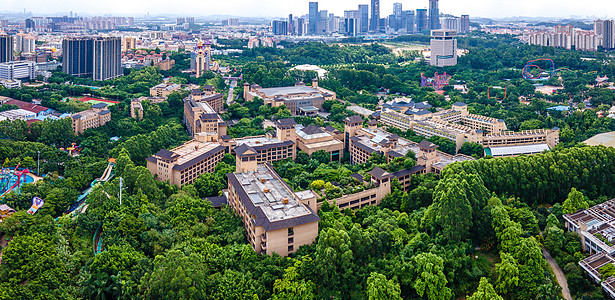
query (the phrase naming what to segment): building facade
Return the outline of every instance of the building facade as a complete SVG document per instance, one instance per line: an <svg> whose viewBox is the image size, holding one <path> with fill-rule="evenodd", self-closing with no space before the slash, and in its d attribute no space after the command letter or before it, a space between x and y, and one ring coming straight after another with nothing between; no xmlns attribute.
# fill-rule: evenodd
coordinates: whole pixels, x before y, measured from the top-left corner
<svg viewBox="0 0 615 300"><path fill-rule="evenodd" d="M121 37L98 37L93 39L93 64L92 68L94 80L101 81L112 79L123 75L123 69L121 63Z"/></svg>
<svg viewBox="0 0 615 300"><path fill-rule="evenodd" d="M187 127L188 133L196 140L204 142L219 142L222 136L226 135L227 131L227 125L213 108L205 101L196 101L193 97L184 98L184 121Z"/></svg>
<svg viewBox="0 0 615 300"><path fill-rule="evenodd" d="M225 147L217 143L210 143L191 140L171 150L162 149L155 154L146 159L148 170L160 181L167 181L172 184L182 187L183 185L190 184L203 173L211 173L215 171L215 166L223 159L225 152Z"/></svg>
<svg viewBox="0 0 615 300"><path fill-rule="evenodd" d="M13 37L7 34L4 34L0 33L0 63L12 61L13 59Z"/></svg>
<svg viewBox="0 0 615 300"><path fill-rule="evenodd" d="M0 63L0 79L5 80L30 80L36 78L36 63L29 61L12 61L10 62Z"/></svg>
<svg viewBox="0 0 615 300"><path fill-rule="evenodd" d="M322 104L327 100L335 100L336 96L335 92L322 88L318 86L318 81L314 80L311 87L299 82L294 85L296 86L288 87L263 88L256 84L251 85L244 83L244 100L251 101L256 98L263 99L265 105L276 107L284 105L290 110L293 115L313 115L322 109Z"/></svg>
<svg viewBox="0 0 615 300"><path fill-rule="evenodd" d="M439 67L450 66L455 66L457 63L457 49L456 30L432 30L431 33L432 38L430 42L431 55L430 61L430 65Z"/></svg>
<svg viewBox="0 0 615 300"><path fill-rule="evenodd" d="M85 130L91 128L96 128L105 125L111 118L111 112L107 108L107 104L103 103L99 103L91 106L91 109L74 114L71 117L72 123L72 127L76 135L82 134Z"/></svg>

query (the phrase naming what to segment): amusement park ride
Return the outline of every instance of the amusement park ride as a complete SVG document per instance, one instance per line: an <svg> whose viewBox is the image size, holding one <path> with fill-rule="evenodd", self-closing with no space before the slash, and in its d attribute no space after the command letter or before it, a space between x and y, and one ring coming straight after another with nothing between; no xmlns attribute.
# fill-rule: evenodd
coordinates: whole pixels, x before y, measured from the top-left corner
<svg viewBox="0 0 615 300"><path fill-rule="evenodd" d="M420 86L423 87L432 87L436 90L441 90L446 86L449 84L449 80L450 76L446 74L446 72L442 73L444 74L438 74L436 71L433 78L428 78L423 74L425 73L421 73L421 82Z"/></svg>
<svg viewBox="0 0 615 300"><path fill-rule="evenodd" d="M570 69L564 68L555 69L555 64L551 59L541 58L537 59L528 61L522 70L522 75L524 79L536 81L544 80L548 80L550 77L554 76L556 72L559 72L565 70L571 71ZM548 63L548 72L536 64L543 61ZM532 68L540 70L537 75L533 75L531 72Z"/></svg>
<svg viewBox="0 0 615 300"><path fill-rule="evenodd" d="M19 168L19 163L14 171L7 168L2 169L0 172L0 198L2 198L7 194L12 191L18 191L22 183L26 183L26 177L28 173L30 173L29 169L18 170Z"/></svg>

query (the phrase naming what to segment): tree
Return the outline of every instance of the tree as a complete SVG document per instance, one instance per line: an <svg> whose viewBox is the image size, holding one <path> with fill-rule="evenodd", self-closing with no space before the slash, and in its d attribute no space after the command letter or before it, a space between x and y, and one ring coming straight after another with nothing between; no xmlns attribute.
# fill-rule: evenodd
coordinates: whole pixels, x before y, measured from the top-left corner
<svg viewBox="0 0 615 300"><path fill-rule="evenodd" d="M452 296L452 292L446 285L448 282L444 273L443 259L435 254L429 253L422 253L415 256L414 259L418 276L414 284L414 288L421 297L426 295L429 300L439 299L450 299Z"/></svg>
<svg viewBox="0 0 615 300"><path fill-rule="evenodd" d="M327 163L331 161L331 154L323 150L318 150L311 155L311 158L314 159L320 163Z"/></svg>
<svg viewBox="0 0 615 300"><path fill-rule="evenodd" d="M286 269L282 279L276 279L274 285L272 299L278 300L304 299L308 300L315 299L315 295L316 285L309 280L302 279L297 271L302 268L303 261L296 261L294 265Z"/></svg>
<svg viewBox="0 0 615 300"><path fill-rule="evenodd" d="M503 300L503 298L496 293L492 285L488 282L487 278L483 277L480 280L480 281L479 285L475 293L471 296L466 299L469 300Z"/></svg>
<svg viewBox="0 0 615 300"><path fill-rule="evenodd" d="M392 280L387 280L385 275L380 274L375 272L371 272L370 276L367 280L367 295L369 300L389 300L402 299L400 295L401 291L399 284Z"/></svg>
<svg viewBox="0 0 615 300"><path fill-rule="evenodd" d="M574 213L579 210L589 208L588 203L584 199L583 194L575 188L573 187L568 195L567 199L562 203L563 209L565 214L570 214Z"/></svg>
<svg viewBox="0 0 615 300"><path fill-rule="evenodd" d="M432 224L438 224L442 229L443 236L449 241L454 242L458 242L463 240L468 237L470 229L472 225L472 208L467 196L466 192L469 188L467 181L455 178L441 179L435 190L433 203L429 208L425 217L431 220Z"/></svg>
<svg viewBox="0 0 615 300"><path fill-rule="evenodd" d="M495 265L496 274L497 274L496 288L498 292L502 294L506 294L513 293L515 289L519 284L519 268L517 262L513 256L507 253L501 252L500 254L501 262Z"/></svg>

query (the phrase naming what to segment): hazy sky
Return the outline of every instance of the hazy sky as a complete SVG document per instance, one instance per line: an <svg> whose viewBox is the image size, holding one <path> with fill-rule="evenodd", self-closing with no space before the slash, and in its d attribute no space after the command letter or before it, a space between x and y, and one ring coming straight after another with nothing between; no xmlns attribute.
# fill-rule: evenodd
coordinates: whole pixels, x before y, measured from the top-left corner
<svg viewBox="0 0 615 300"><path fill-rule="evenodd" d="M148 12L153 15L158 14L176 14L196 16L221 15L251 16L260 17L279 17L286 16L290 13L301 15L308 13L308 0L175 0L59 0L55 1L41 0L2 0L0 10L9 11L31 11L36 15L45 15L54 13L71 11L93 15L114 14L142 16ZM589 0L585 1L573 0L440 0L440 12L458 15L467 13L471 16L492 17L525 16L568 17L572 15L579 16L615 17L615 0ZM319 4L319 10L328 10L338 15L343 15L344 10L356 9L357 4L370 4L371 0L321 0ZM428 0L381 0L381 15L385 16L392 13L393 2L401 2L404 9L428 8Z"/></svg>

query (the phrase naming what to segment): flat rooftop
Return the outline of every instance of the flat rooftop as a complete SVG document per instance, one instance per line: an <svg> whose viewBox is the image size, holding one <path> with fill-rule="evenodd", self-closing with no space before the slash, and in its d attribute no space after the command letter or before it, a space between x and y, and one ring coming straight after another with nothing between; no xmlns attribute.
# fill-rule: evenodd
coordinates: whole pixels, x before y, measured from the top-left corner
<svg viewBox="0 0 615 300"><path fill-rule="evenodd" d="M177 162L177 165L182 165L192 160L197 158L202 155L215 150L219 147L221 147L221 145L217 143L207 143L194 140L185 143L178 147L169 151L175 154L180 156Z"/></svg>
<svg viewBox="0 0 615 300"><path fill-rule="evenodd" d="M285 87L265 88L260 89L257 91L264 93L268 97L284 96L289 95L296 94L317 93L321 93L318 90L309 86L293 86L289 87Z"/></svg>
<svg viewBox="0 0 615 300"><path fill-rule="evenodd" d="M264 145L275 144L280 143L282 142L278 139L273 137L265 136L267 135L263 135L259 136L255 136L237 139L235 139L237 146L239 146L244 144L251 147L256 147Z"/></svg>
<svg viewBox="0 0 615 300"><path fill-rule="evenodd" d="M609 132L596 135L582 142L590 146L595 146L602 145L608 147L615 147L615 131L611 132Z"/></svg>
<svg viewBox="0 0 615 300"><path fill-rule="evenodd" d="M274 222L313 214L313 212L301 204L298 197L295 194L273 171L264 164L258 164L256 172L238 173L233 173L241 185L241 187L246 193L253 206L261 208L266 217L270 222ZM288 199L287 203L284 203L283 199Z"/></svg>

